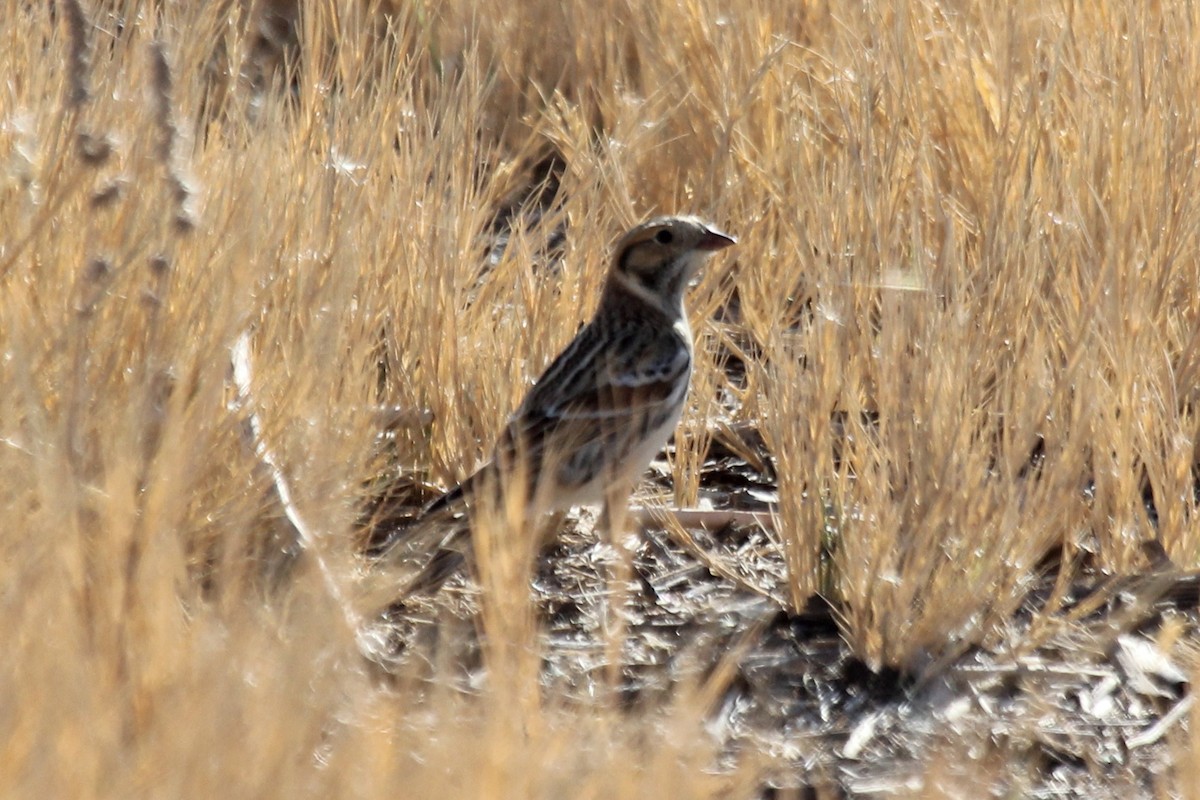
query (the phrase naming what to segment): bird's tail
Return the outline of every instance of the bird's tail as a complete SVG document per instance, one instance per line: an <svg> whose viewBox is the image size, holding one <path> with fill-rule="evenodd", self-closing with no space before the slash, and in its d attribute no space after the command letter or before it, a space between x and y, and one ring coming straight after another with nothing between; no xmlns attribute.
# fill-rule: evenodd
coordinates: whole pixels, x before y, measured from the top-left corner
<svg viewBox="0 0 1200 800"><path fill-rule="evenodd" d="M466 493L461 485L442 495L426 506L412 522L389 532L374 549L374 564L377 570L394 575L394 570L400 569L410 573L392 584L393 601L411 596L433 594L452 576L468 563L470 543L469 522ZM415 573L410 572L414 563L419 565Z"/></svg>
<svg viewBox="0 0 1200 800"><path fill-rule="evenodd" d="M473 566L475 559L472 528L479 523L490 529L496 521L506 519L505 510L509 501L523 511L527 504L528 486L523 474L516 480L505 484L496 471L485 467L426 506L413 522L389 532L374 552L375 574L371 582L386 594L389 584L391 594L384 603L391 608L408 600L434 594L454 575Z"/></svg>

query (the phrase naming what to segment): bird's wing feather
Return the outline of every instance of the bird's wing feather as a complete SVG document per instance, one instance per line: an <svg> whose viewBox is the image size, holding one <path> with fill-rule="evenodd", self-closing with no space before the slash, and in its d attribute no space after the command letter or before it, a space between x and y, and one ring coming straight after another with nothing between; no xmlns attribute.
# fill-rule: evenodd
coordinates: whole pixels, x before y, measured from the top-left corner
<svg viewBox="0 0 1200 800"><path fill-rule="evenodd" d="M659 408L680 398L680 380L685 380L691 368L691 353L687 343L674 329L631 323L618 331L600 331L589 325L550 366L534 387L510 422L502 439L502 448L531 448L541 444L566 450L583 445L588 437L600 437L611 433L614 425L634 424L643 416L653 416Z"/></svg>

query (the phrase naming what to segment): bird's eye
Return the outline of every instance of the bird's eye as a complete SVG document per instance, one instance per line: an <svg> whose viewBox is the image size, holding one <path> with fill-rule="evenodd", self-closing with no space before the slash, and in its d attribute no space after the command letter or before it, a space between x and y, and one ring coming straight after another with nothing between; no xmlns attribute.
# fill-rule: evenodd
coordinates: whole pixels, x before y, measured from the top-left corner
<svg viewBox="0 0 1200 800"><path fill-rule="evenodd" d="M657 243L665 245L669 244L673 241L674 237L673 233L670 230L664 229L657 232L654 238Z"/></svg>

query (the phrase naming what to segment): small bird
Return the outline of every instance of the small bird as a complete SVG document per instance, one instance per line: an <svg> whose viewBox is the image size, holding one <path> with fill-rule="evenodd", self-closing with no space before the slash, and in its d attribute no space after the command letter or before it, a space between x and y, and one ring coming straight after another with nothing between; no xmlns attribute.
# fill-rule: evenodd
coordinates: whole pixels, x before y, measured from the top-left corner
<svg viewBox="0 0 1200 800"><path fill-rule="evenodd" d="M630 229L618 242L596 314L538 379L508 423L496 445L492 459L466 480L428 505L415 526L447 525L433 557L409 584L407 594L433 592L469 558L469 531L449 521L469 514L483 491L490 491L498 503L502 480L521 491L530 511L562 511L575 506L605 502L605 516L612 514L611 502L627 503L632 486L670 437L682 414L693 365L692 335L682 300L689 281L710 254L735 244L735 239L693 216L674 216L655 218Z"/></svg>

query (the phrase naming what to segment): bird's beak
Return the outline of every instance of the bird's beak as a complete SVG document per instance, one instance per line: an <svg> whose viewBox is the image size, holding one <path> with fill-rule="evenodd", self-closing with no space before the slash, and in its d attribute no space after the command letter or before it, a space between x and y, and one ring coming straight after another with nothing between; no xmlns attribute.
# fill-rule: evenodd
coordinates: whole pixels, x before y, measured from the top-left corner
<svg viewBox="0 0 1200 800"><path fill-rule="evenodd" d="M708 227L696 245L696 249L707 251L717 251L736 244L736 239L726 234Z"/></svg>

